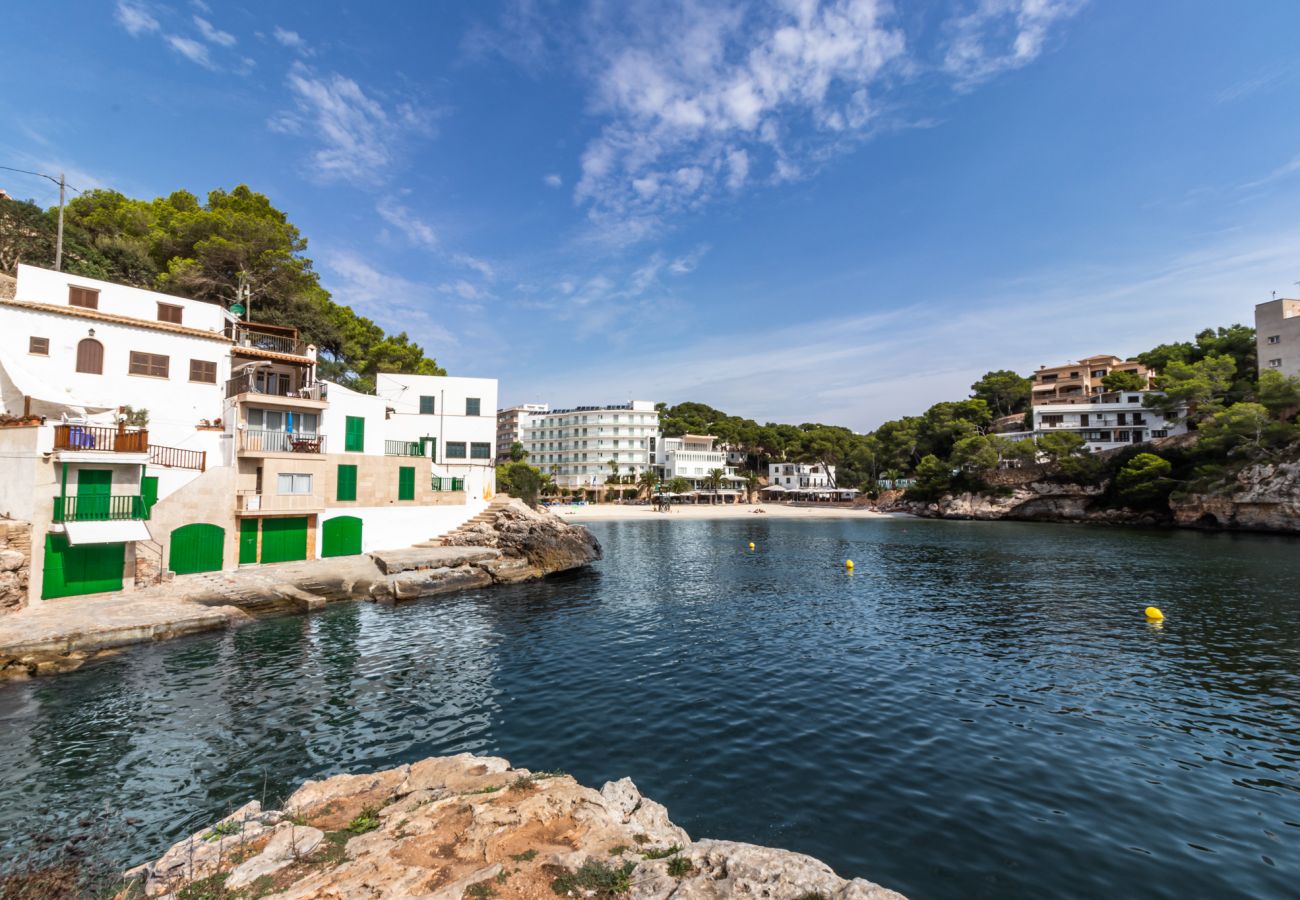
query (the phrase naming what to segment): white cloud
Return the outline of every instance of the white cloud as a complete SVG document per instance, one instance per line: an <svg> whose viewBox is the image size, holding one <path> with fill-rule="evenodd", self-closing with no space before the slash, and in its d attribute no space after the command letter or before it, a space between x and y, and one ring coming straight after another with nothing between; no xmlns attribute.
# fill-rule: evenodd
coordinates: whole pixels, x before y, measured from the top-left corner
<svg viewBox="0 0 1300 900"><path fill-rule="evenodd" d="M195 14L193 18L195 24L203 38L210 43L226 47L233 47L237 42L235 36L219 29L214 26L207 20Z"/></svg>
<svg viewBox="0 0 1300 900"><path fill-rule="evenodd" d="M488 293L481 288L463 279L453 282L449 282L438 285L438 290L445 294L452 294L464 300L471 301L479 301L488 297Z"/></svg>
<svg viewBox="0 0 1300 900"><path fill-rule="evenodd" d="M563 182L562 177L558 174L551 173L544 176L543 181L546 186L553 188L558 188L562 186Z"/></svg>
<svg viewBox="0 0 1300 900"><path fill-rule="evenodd" d="M394 198L381 198L375 209L382 219L402 233L411 244L432 248L438 245L437 236L433 228L414 214L406 207L397 202Z"/></svg>
<svg viewBox="0 0 1300 900"><path fill-rule="evenodd" d="M495 269L489 262L474 256L463 253L454 253L451 257L452 261L460 265L478 272L485 278L490 281L496 277Z"/></svg>
<svg viewBox="0 0 1300 900"><path fill-rule="evenodd" d="M323 145L312 154L310 176L322 182L344 181L366 184L382 182L393 175L399 148L413 135L430 133L430 117L410 102L389 106L365 92L356 81L338 74L318 75L303 63L294 63L288 77L288 85L295 100L295 110L273 116L269 123L273 130L285 133L309 135Z"/></svg>
<svg viewBox="0 0 1300 900"><path fill-rule="evenodd" d="M323 255L326 272L325 282L335 301L350 306L359 313L372 319L390 333L405 332L427 349L440 346L454 346L457 342L452 333L435 320L436 300L434 290L428 285L381 271L352 251L342 250Z"/></svg>
<svg viewBox="0 0 1300 900"><path fill-rule="evenodd" d="M164 36L164 40L173 50L198 65L211 69L215 67L209 55L208 48L198 41L178 35L169 34Z"/></svg>
<svg viewBox="0 0 1300 900"><path fill-rule="evenodd" d="M1086 0L980 0L973 12L948 22L949 35L942 68L957 79L959 88L970 88L1003 72L1027 65L1039 56L1053 26L1078 12Z"/></svg>
<svg viewBox="0 0 1300 900"><path fill-rule="evenodd" d="M307 43L297 32L276 26L273 31L273 36L275 40L283 46L297 52L307 54L309 50Z"/></svg>
<svg viewBox="0 0 1300 900"><path fill-rule="evenodd" d="M115 10L115 17L118 22L130 35L135 36L159 31L160 25L157 19L145 9L143 5L125 0L118 0Z"/></svg>
<svg viewBox="0 0 1300 900"><path fill-rule="evenodd" d="M1240 185L1241 190L1251 190L1285 178L1300 171L1300 155L1297 155L1286 163L1278 167L1264 177Z"/></svg>

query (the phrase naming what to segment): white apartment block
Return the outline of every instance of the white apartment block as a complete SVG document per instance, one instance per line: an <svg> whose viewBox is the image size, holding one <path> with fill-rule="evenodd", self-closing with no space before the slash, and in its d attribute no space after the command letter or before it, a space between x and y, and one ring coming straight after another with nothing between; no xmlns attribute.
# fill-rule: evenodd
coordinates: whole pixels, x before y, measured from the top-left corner
<svg viewBox="0 0 1300 900"><path fill-rule="evenodd" d="M496 440L497 444L497 462L504 463L510 461L510 452L514 443L524 441L524 432L536 416L549 411L549 405L542 403L516 405L505 409L498 410L496 414L497 430Z"/></svg>
<svg viewBox="0 0 1300 900"><path fill-rule="evenodd" d="M798 491L803 490L829 489L834 487L835 466L825 466L821 464L773 462L769 464L769 472L768 487L779 486L788 490Z"/></svg>
<svg viewBox="0 0 1300 900"><path fill-rule="evenodd" d="M1148 392L1112 392L1089 396L1087 400L1070 403L1047 403L1032 407L1032 436L1038 438L1050 433L1066 431L1077 434L1085 441L1087 450L1094 452L1116 449L1128 444L1139 443L1187 432L1186 425L1181 419L1171 424L1158 412L1144 407L1143 398ZM1027 437L1031 434L1022 433L1018 435L1004 435L1011 438Z"/></svg>
<svg viewBox="0 0 1300 900"><path fill-rule="evenodd" d="M471 415L474 397L489 412L496 404L495 380L379 376L390 396L362 394L316 378L316 348L301 340L295 328L247 322L216 305L20 264L12 297L0 298L0 452L6 477L0 480L0 514L32 523L30 601L131 589L155 581L165 571L184 574L405 546L454 528L477 512L492 489L494 416ZM439 416L420 414L423 396L437 396Z"/></svg>
<svg viewBox="0 0 1300 900"><path fill-rule="evenodd" d="M1255 308L1255 323L1259 372L1274 370L1289 376L1300 375L1300 299L1276 299L1269 302L1258 304Z"/></svg>
<svg viewBox="0 0 1300 900"><path fill-rule="evenodd" d="M655 469L665 483L677 477L686 478L696 490L704 488L706 480L712 471L721 469L724 473L724 487L733 488L744 482L744 478L738 475L734 466L728 464L726 451L715 446L716 437L708 435L693 435L688 434L678 437L662 438L658 444L655 460Z"/></svg>
<svg viewBox="0 0 1300 900"><path fill-rule="evenodd" d="M652 401L632 401L621 405L587 406L551 411L533 416L521 440L529 454L529 462L552 475L557 486L568 488L595 488L603 485L610 474L635 477L654 466L659 436L659 415Z"/></svg>

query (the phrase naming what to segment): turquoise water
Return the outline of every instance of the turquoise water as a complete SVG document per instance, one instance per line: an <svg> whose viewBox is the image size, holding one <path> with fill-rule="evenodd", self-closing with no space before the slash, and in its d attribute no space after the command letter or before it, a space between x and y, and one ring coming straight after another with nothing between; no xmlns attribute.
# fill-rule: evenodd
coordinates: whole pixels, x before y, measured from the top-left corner
<svg viewBox="0 0 1300 900"><path fill-rule="evenodd" d="M264 620L244 629L140 648L73 674L0 689L0 843L13 847L40 830L67 831L75 811L110 808L141 823L105 840L122 861L138 862L250 797L282 797L304 778L465 750L504 755L520 766L566 770L589 784L629 775L695 837L721 837L793 848L917 897L1295 897L1300 873L1300 540L1019 524L875 520L654 521L594 524L607 556L592 570L547 581L389 608L345 603L316 616ZM1151 602L1169 616L1158 629L1141 616Z"/></svg>

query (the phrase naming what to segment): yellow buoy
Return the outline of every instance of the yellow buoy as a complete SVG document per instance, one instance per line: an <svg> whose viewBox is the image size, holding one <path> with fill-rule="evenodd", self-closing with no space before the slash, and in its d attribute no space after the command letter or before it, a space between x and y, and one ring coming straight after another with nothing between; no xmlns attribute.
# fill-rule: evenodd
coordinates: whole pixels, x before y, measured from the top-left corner
<svg viewBox="0 0 1300 900"><path fill-rule="evenodd" d="M755 543L751 541L748 545L748 547L751 551L755 550Z"/></svg>
<svg viewBox="0 0 1300 900"><path fill-rule="evenodd" d="M1156 621L1160 621L1164 619L1164 615L1160 609L1153 606L1150 606L1145 609L1145 615L1148 620Z"/></svg>
<svg viewBox="0 0 1300 900"><path fill-rule="evenodd" d="M846 569L850 570L854 569L854 562L850 559L851 560L846 560L845 565Z"/></svg>

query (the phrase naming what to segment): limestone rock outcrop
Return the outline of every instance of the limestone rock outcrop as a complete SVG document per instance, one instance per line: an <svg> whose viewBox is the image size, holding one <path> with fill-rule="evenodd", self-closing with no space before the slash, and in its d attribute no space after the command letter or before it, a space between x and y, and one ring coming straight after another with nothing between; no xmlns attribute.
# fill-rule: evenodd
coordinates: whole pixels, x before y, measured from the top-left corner
<svg viewBox="0 0 1300 900"><path fill-rule="evenodd" d="M1247 466L1238 472L1230 484L1212 493L1194 493L1171 497L1170 506L1176 523L1183 526L1283 532L1300 532L1300 461L1275 464L1259 464Z"/></svg>
<svg viewBox="0 0 1300 900"><path fill-rule="evenodd" d="M781 900L901 900L901 895L862 879L843 880L822 862L794 852L720 840L694 841L670 820L663 806L641 795L629 778L607 784L598 792L565 775L512 768L505 759L464 754L429 759L379 773L340 776L304 784L277 813L253 803L172 847L158 860L130 871L149 897L216 896L223 890L243 889L243 896L299 900L310 898L412 898L459 900L466 898L626 897L630 900L716 900L729 897Z"/></svg>

